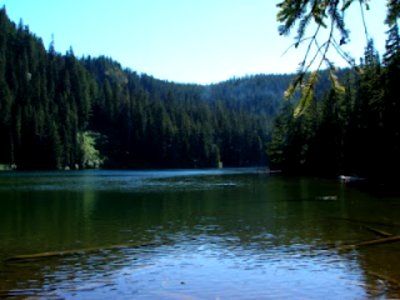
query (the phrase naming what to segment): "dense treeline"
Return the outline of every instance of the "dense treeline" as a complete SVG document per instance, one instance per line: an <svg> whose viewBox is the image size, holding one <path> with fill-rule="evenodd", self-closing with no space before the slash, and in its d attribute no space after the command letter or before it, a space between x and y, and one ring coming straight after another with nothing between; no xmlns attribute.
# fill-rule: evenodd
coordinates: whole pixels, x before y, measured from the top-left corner
<svg viewBox="0 0 400 300"><path fill-rule="evenodd" d="M88 124L91 107L91 94L94 84L86 70L76 59L71 50L64 56L56 54L52 45L47 53L40 39L34 37L22 23L17 27L8 20L4 8L0 12L0 129L1 143L0 154L1 162L7 164L16 164L24 168L58 168L82 163L82 148L79 142L79 133L83 133Z"/></svg>
<svg viewBox="0 0 400 300"><path fill-rule="evenodd" d="M287 172L298 173L321 174L329 176L344 174L357 175L381 181L399 177L398 172L400 168L400 104L398 98L400 94L400 42L397 25L391 28L389 32L386 51L382 62L371 40L365 50L365 54L358 71L349 72L341 79L346 88L344 92L333 88L320 99L314 101L302 115L294 118L292 105L288 104L280 115L276 119L271 142L268 149L272 165Z"/></svg>
<svg viewBox="0 0 400 300"><path fill-rule="evenodd" d="M114 167L196 167L217 166L220 161L229 166L257 165L265 162L265 144L267 140L270 125L269 116L265 114L253 114L240 110L229 109L224 101L216 99L209 100L204 97L205 86L176 84L155 79L146 75L139 75L128 70L122 70L121 66L107 58L83 59L83 64L94 76L97 90L89 126L90 130L100 132L105 138L99 143L100 150L108 159L107 164Z"/></svg>
<svg viewBox="0 0 400 300"><path fill-rule="evenodd" d="M71 48L64 56L56 52L53 43L46 49L40 39L32 34L22 22L17 26L7 18L5 7L0 12L0 165L15 165L20 169L55 169L96 167L101 165L112 168L172 167L213 167L222 163L226 166L241 166L266 164L265 146L270 137L272 118L279 109L284 90L291 80L290 76L279 75L257 76L231 80L219 84L204 86L166 82L122 68L119 64L108 58L76 58Z"/></svg>

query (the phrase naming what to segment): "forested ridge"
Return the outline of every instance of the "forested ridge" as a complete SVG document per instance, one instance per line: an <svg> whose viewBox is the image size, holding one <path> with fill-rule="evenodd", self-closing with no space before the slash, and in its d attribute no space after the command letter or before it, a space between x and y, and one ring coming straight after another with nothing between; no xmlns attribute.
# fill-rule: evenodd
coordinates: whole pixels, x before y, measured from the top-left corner
<svg viewBox="0 0 400 300"><path fill-rule="evenodd" d="M46 48L40 38L36 36L21 22L17 25L9 20L4 7L0 13L0 165L13 166L19 169L66 169L100 167L112 168L185 167L215 167L219 165L234 166L265 165L267 161L266 146L269 140L274 117L282 105L283 92L293 78L289 75L261 75L236 78L217 84L210 85L180 84L161 80L124 68L109 57L89 57L77 58L71 48L65 55L56 52L54 42Z"/></svg>
<svg viewBox="0 0 400 300"><path fill-rule="evenodd" d="M57 53L53 43L46 48L40 38L36 36L21 22L17 25L10 21L4 7L0 12L0 166L13 166L20 169L131 168L179 168L266 165L290 173L335 176L341 174L351 174L368 177L398 177L397 172L400 166L400 107L398 100L400 85L400 40L396 25L388 31L386 52L381 58L370 41L358 70L339 70L336 74L344 90L329 84L329 71L320 71L314 92L312 104L299 115L295 114L296 102L284 102L284 92L294 79L294 75L254 75L209 85L181 84L162 80L124 68L118 62L106 57L76 57L71 49L64 54Z"/></svg>

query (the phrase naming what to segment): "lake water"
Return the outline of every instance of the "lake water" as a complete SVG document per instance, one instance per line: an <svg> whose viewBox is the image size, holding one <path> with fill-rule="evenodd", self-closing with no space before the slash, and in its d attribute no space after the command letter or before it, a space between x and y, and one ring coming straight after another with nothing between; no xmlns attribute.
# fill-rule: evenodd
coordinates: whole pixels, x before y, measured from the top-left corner
<svg viewBox="0 0 400 300"><path fill-rule="evenodd" d="M400 235L400 198L377 198L335 181L309 178L287 178L276 175L261 174L258 169L224 169L218 170L129 171L31 172L0 173L0 298L21 299L147 299L331 299L400 298L400 242L373 245L342 251L339 246L382 238L382 231ZM47 252L36 257L20 256Z"/></svg>

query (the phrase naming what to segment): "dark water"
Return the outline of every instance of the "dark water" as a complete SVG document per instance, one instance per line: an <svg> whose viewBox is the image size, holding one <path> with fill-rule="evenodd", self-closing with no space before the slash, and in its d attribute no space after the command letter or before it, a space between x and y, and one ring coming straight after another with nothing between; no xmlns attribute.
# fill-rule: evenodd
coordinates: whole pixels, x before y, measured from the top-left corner
<svg viewBox="0 0 400 300"><path fill-rule="evenodd" d="M400 242L361 247L348 251L337 250L342 245L382 238L377 230L400 235L400 198L375 198L335 181L262 175L255 169L228 170L119 172L114 171L27 173L0 173L0 298L69 299L328 299L400 298ZM48 254L34 259L9 259L14 256L48 252ZM54 256L57 251L66 251L64 255Z"/></svg>

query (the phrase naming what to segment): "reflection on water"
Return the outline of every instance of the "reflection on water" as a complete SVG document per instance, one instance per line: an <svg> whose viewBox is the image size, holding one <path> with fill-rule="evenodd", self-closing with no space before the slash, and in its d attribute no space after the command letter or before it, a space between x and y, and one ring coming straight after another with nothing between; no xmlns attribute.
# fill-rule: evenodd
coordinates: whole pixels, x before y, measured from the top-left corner
<svg viewBox="0 0 400 300"><path fill-rule="evenodd" d="M339 245L380 238L371 228L400 234L400 199L375 199L354 189L347 188L333 181L304 178L287 178L258 174L257 170L227 169L229 170L115 172L109 171L58 173L5 173L0 175L0 296L13 298L26 297L103 299L113 297L120 299L230 299L300 298L305 299L338 298L400 298L400 245L396 243L377 245L344 252L336 250ZM8 260L18 255L79 249L62 256L46 256L34 259Z"/></svg>

